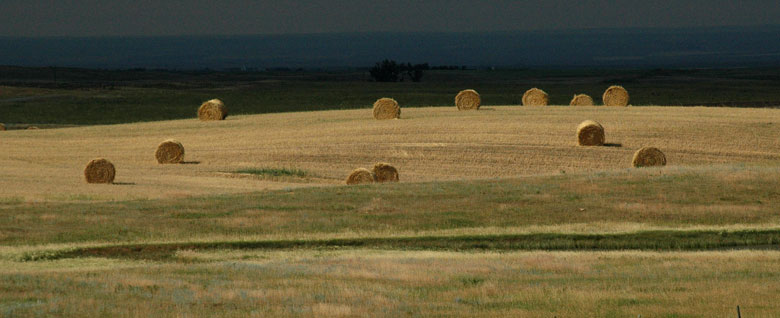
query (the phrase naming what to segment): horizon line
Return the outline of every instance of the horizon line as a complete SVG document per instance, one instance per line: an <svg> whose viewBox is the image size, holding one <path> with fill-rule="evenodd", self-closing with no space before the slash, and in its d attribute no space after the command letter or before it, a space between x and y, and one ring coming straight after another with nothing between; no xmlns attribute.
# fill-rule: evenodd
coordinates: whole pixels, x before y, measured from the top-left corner
<svg viewBox="0 0 780 318"><path fill-rule="evenodd" d="M243 33L223 34L219 33L205 34L162 34L154 35L132 34L80 35L40 35L34 36L0 35L0 39L72 39L76 38L83 39L112 38L160 38L183 37L269 37L302 36L345 35L378 34L428 34L432 35L443 34L489 34L493 33L516 34L584 32L607 32L630 31L662 31L685 30L707 30L730 29L761 28L780 28L780 23L774 24L762 24L746 25L742 24L702 26L656 27L604 27L582 28L560 28L517 30L493 30L471 31L353 31L319 32L281 33Z"/></svg>

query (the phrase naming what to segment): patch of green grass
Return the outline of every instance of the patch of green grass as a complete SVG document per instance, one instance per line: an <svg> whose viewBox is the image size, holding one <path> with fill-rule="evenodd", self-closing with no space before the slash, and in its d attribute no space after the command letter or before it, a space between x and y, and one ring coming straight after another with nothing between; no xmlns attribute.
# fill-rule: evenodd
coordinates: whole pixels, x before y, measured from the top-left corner
<svg viewBox="0 0 780 318"><path fill-rule="evenodd" d="M368 249L340 250L239 251L227 250L182 252L182 256L204 260L199 262L156 262L145 260L109 260L101 258L66 259L43 262L0 263L0 317L326 317L333 316L356 317L599 317L736 317L735 306L741 305L743 317L775 317L780 308L776 300L780 284L780 274L777 270L780 253L767 251L667 252L616 251L610 252L481 252L380 251Z"/></svg>
<svg viewBox="0 0 780 318"><path fill-rule="evenodd" d="M458 281L460 281L463 285L467 287L480 285L481 284L485 281L485 278L476 276L461 276L463 277L458 277Z"/></svg>
<svg viewBox="0 0 780 318"><path fill-rule="evenodd" d="M0 197L0 205L17 205L22 203L25 201L23 197L15 196L9 196L5 197Z"/></svg>
<svg viewBox="0 0 780 318"><path fill-rule="evenodd" d="M291 177L304 178L310 176L310 173L304 170L293 168L248 168L244 169L236 170L235 173L249 174L267 177Z"/></svg>

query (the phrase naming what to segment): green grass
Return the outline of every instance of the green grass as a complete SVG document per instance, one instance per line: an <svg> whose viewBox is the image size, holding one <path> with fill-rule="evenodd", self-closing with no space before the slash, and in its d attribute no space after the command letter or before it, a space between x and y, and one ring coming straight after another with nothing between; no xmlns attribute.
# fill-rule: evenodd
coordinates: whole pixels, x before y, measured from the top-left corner
<svg viewBox="0 0 780 318"><path fill-rule="evenodd" d="M693 168L637 169L591 174L571 174L495 180L384 184L296 189L280 191L174 199L114 202L18 203L12 200L0 205L0 245L19 245L91 242L118 243L122 242L171 240L186 241L212 237L289 237L293 236L350 233L373 233L376 237L403 233L428 232L486 228L492 229L544 227L556 233L579 224L634 224L670 228L682 228L700 226L766 226L780 222L780 169L773 163L765 165L739 165Z"/></svg>
<svg viewBox="0 0 780 318"><path fill-rule="evenodd" d="M0 89L0 117L7 124L108 124L188 118L194 118L197 107L205 100L219 98L226 102L230 114L248 114L335 109L369 108L378 97L394 97L403 107L453 105L453 97L460 89L471 88L481 93L483 105L520 105L523 92L529 88L538 87L549 93L551 104L567 105L574 93L589 93L598 103L603 92L610 84L622 84L630 91L632 105L672 105L736 103L745 106L779 105L780 101L776 88L780 82L772 69L740 69L736 70L513 70L491 71L429 71L422 82L377 83L368 81L368 76L361 72L321 73L198 73L74 70L64 73L57 82L51 82L49 70L38 78L12 72L6 82L15 86ZM106 88L101 83L117 84L112 89ZM32 88L27 86L41 86L53 88ZM35 68L26 71L35 74Z"/></svg>
<svg viewBox="0 0 780 318"><path fill-rule="evenodd" d="M304 170L293 168L249 168L247 169L240 169L235 171L235 173L249 174L261 176L266 177L291 177L304 178L311 175L310 173Z"/></svg>
<svg viewBox="0 0 780 318"><path fill-rule="evenodd" d="M370 317L632 317L736 317L736 305L741 305L743 317L774 317L780 308L776 300L780 287L780 274L777 270L780 253L764 251L688 252L476 252L382 251L359 249L334 251L310 250L279 251L237 250L181 251L174 257L178 262L95 258L64 259L41 262L12 263L0 262L0 317Z"/></svg>

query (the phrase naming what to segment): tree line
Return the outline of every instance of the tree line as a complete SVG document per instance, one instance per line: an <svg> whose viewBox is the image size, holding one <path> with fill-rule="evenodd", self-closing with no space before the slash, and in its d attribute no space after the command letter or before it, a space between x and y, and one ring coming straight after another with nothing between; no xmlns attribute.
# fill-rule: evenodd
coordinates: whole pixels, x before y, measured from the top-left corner
<svg viewBox="0 0 780 318"><path fill-rule="evenodd" d="M423 76L423 71L430 69L430 67L428 63L421 64L399 63L393 60L386 59L376 63L374 67L370 68L369 73L374 80L378 82L392 82L403 81L407 79L416 82L420 82Z"/></svg>

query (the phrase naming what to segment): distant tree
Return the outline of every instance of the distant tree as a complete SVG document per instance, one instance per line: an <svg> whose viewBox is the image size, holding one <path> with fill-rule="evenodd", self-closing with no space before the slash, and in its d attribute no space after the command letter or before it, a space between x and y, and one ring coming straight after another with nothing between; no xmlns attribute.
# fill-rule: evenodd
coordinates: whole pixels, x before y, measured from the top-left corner
<svg viewBox="0 0 780 318"><path fill-rule="evenodd" d="M377 62L374 67L369 70L371 76L375 81L380 82L394 82L398 81L398 78L401 71L399 65L395 61L386 59L381 62Z"/></svg>
<svg viewBox="0 0 780 318"><path fill-rule="evenodd" d="M377 62L369 71L372 78L378 82L390 82L403 81L407 77L414 82L418 82L422 80L424 70L431 69L428 63L411 65L411 63L398 63L392 60L387 60L387 59L381 62Z"/></svg>
<svg viewBox="0 0 780 318"><path fill-rule="evenodd" d="M411 81L415 82L420 82L423 75L423 71L430 68L428 63L422 64L418 64L412 65L411 63L402 64L402 69L403 75L402 73L401 82L407 75Z"/></svg>
<svg viewBox="0 0 780 318"><path fill-rule="evenodd" d="M429 69L436 70L459 70L460 68L461 67L450 65L442 65L438 66L434 66Z"/></svg>

